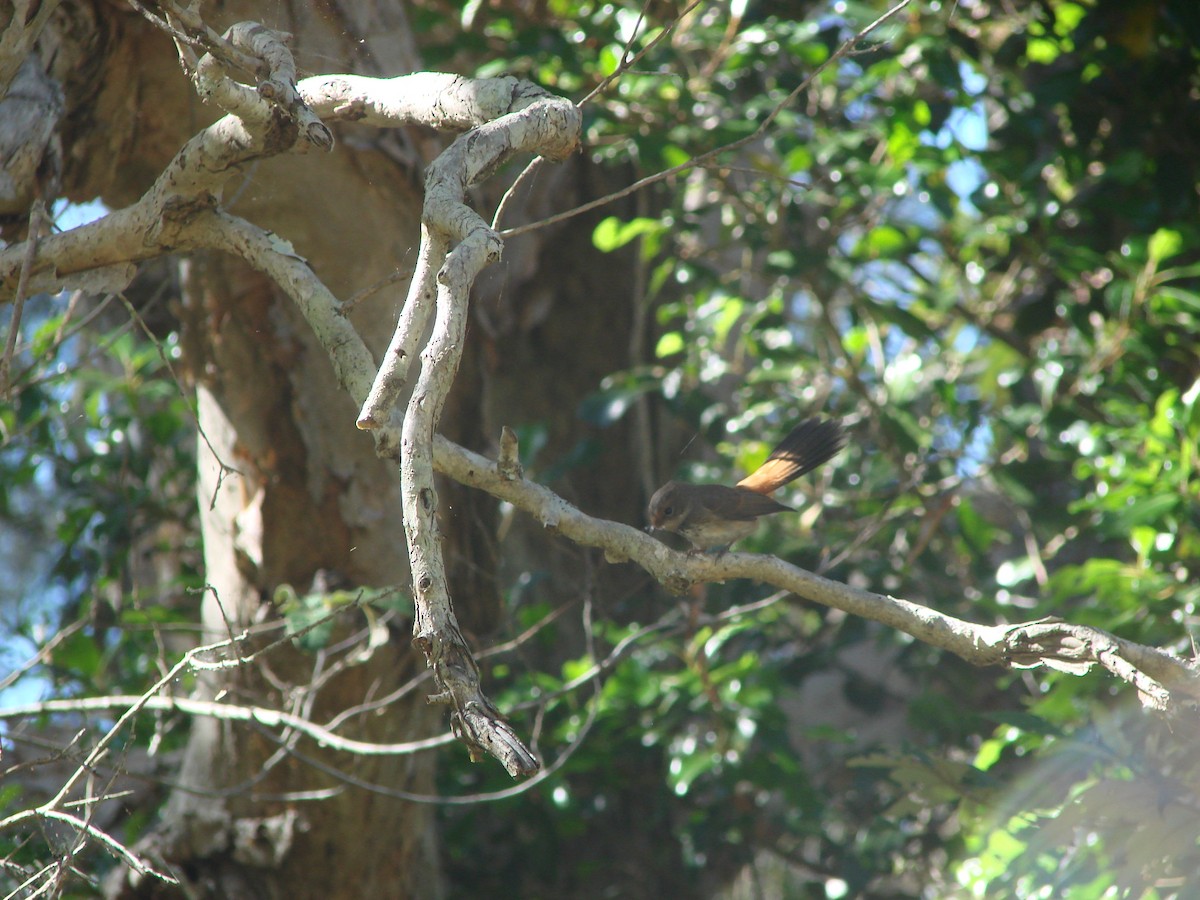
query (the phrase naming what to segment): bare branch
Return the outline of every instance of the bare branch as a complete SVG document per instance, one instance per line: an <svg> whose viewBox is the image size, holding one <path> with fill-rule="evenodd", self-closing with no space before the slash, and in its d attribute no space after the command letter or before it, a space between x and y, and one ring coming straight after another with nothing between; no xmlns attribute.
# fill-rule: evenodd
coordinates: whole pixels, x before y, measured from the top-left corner
<svg viewBox="0 0 1200 900"><path fill-rule="evenodd" d="M303 717L275 709L169 696L106 695L97 697L48 700L0 709L0 719L11 719L55 713L82 713L133 708L182 713L187 715L211 717L225 721L248 722L271 728L287 727L296 731L331 749L364 756L405 755L435 748L453 742L453 734L447 733L420 740L400 743L373 743L348 738Z"/></svg>
<svg viewBox="0 0 1200 900"><path fill-rule="evenodd" d="M24 810L0 821L0 830L18 824L27 819L41 818L65 823L96 840L141 875L150 875L168 884L179 884L178 880L172 876L156 869L120 842L90 822L60 810L49 807L41 807Z"/></svg>
<svg viewBox="0 0 1200 900"><path fill-rule="evenodd" d="M245 89L226 74L224 60L205 62L197 76L211 79L212 95L236 110L190 140L139 203L66 234L47 236L38 246L28 290L46 290L98 269L116 283L132 275L131 263L169 251L211 247L233 252L276 280L296 303L331 358L340 383L362 408L359 425L372 431L380 455L400 459L409 553L417 592L416 639L434 670L438 700L451 706L454 729L473 751L495 754L514 775L534 772L539 765L480 690L478 668L457 626L445 578L436 523L435 470L510 502L577 543L602 548L609 562L635 561L671 590L682 591L695 582L747 577L887 625L981 665L1050 666L1077 673L1097 664L1136 687L1145 703L1159 709L1200 699L1196 665L1157 649L1134 644L1095 629L1053 621L991 626L972 624L911 602L845 587L770 557L731 553L718 559L680 555L632 527L589 517L547 489L523 478L510 440L499 465L435 435L441 408L457 368L465 330L467 293L479 270L500 255L500 236L463 202L467 187L486 178L515 153L526 152L561 160L578 144L579 109L515 78L473 81L443 74L377 79L342 76L307 79L297 85L286 58L274 59L277 37L251 26L245 35L230 34L228 46L241 54L256 46L268 75L257 90ZM392 127L416 121L466 132L430 167L420 260L384 366L379 368L337 301L286 241L216 208L220 187L241 163L319 142L301 111ZM288 727L333 744L312 722L253 707L227 707L209 713ZM626 193L759 138L782 109L811 84L819 68L790 93L752 135L631 186ZM420 377L403 419L394 407L432 318L432 332L421 355ZM0 285L13 286L30 248L20 244L0 251ZM832 55L825 67L849 53L857 42L912 1L902 0ZM93 752L93 757L136 710L167 701L153 696L162 683L132 705ZM293 116L290 129L266 129L264 123L281 114ZM194 668L245 664L246 660L205 663L192 658ZM47 808L54 808L84 771L82 767ZM331 735L352 753L364 749Z"/></svg>
<svg viewBox="0 0 1200 900"><path fill-rule="evenodd" d="M982 626L960 620L910 602L858 590L818 577L774 558L732 553L718 560L679 555L635 528L589 517L546 488L525 480L510 465L516 448L508 447L502 472L496 464L439 436L434 440L434 465L439 472L512 503L578 543L602 548L610 562L634 560L671 590L681 591L694 582L747 577L794 592L799 596L883 623L981 665L1046 665L1080 671L1096 663L1137 687L1145 703L1161 710L1182 700L1200 699L1200 685L1195 665L1163 651L1125 641L1096 629L1047 621L1012 625ZM320 325L336 315L336 301L306 265L276 252L264 238L249 259L274 277L282 270L290 274L280 282L298 301L339 371L369 366L370 354L353 328L341 333L342 340ZM397 417L394 412L387 425L372 432L381 455L399 455ZM367 389L362 378L343 382L357 401L365 398Z"/></svg>
<svg viewBox="0 0 1200 900"><path fill-rule="evenodd" d="M579 544L600 548L609 562L635 561L672 592L683 593L694 583L748 578L795 593L799 597L881 623L979 665L1001 665L1013 668L1044 666L1080 675L1095 664L1135 686L1144 705L1159 710L1200 702L1200 666L1159 649L1131 642L1098 629L1049 619L1032 622L988 626L971 623L903 599L860 590L805 571L777 557L730 552L720 557L692 556L674 551L637 528L588 516L545 487L500 470L498 464L440 437L435 440L435 463L439 471L463 484L481 489L536 517L544 526Z"/></svg>
<svg viewBox="0 0 1200 900"><path fill-rule="evenodd" d="M485 752L496 757L513 776L535 773L540 765L481 691L478 667L457 624L449 594L436 519L437 509L432 443L442 409L457 371L465 338L469 290L482 267L500 258L501 244L497 234L464 201L467 187L488 177L517 152L532 152L561 160L577 146L582 117L572 104L537 93L513 91L513 102L507 113L462 135L431 164L427 173L421 244L415 275L391 344L358 416L358 427L375 431L390 421L416 349L424 339L428 320L433 315L432 331L420 356L421 369L403 420L400 447L400 474L406 536L415 593L414 641L434 671L437 692L430 700L451 706L453 729L475 756ZM473 87L467 82L453 82L457 91ZM453 98L453 90L436 105Z"/></svg>
<svg viewBox="0 0 1200 900"><path fill-rule="evenodd" d="M429 72L423 72L386 79L352 75L328 75L311 77L299 82L299 90L308 105L325 119L354 121L378 127L397 127L418 123L440 131L463 132L521 111L542 100L561 102L538 85L509 76L485 79L472 79L457 75Z"/></svg>
<svg viewBox="0 0 1200 900"><path fill-rule="evenodd" d="M338 383L356 400L366 395L377 370L369 350L343 312L337 299L319 279L305 260L297 254L287 241L245 220L222 211L203 210L180 228L178 238L193 248L219 249L234 254L272 278L293 300L320 342L329 353Z"/></svg>
<svg viewBox="0 0 1200 900"><path fill-rule="evenodd" d="M225 181L238 172L238 165L259 157L275 155L295 148L300 129L268 128L272 107L252 93L253 104L242 94L223 93L216 96L234 103L244 114L252 104L254 115L245 119L229 114L190 139L154 182L153 186L134 204L81 227L41 238L29 281L28 292L56 292L66 287L86 287L93 292L116 291L125 287L134 275L134 263L182 248L178 232L195 214L213 207ZM0 298L15 284L25 252L24 243L0 250Z"/></svg>
<svg viewBox="0 0 1200 900"><path fill-rule="evenodd" d="M142 695L131 700L122 713L99 741L91 748L86 757L50 800L34 809L28 809L0 821L0 829L10 827L30 818L53 819L70 823L82 832L95 838L123 859L139 873L152 875L168 883L177 883L173 877L157 870L106 833L87 822L62 811L69 793L81 779L93 771L109 747L134 715L151 704L160 691L187 669L216 665L200 657L226 650L240 643L248 636L244 633L225 640L194 648L183 655L180 660Z"/></svg>
<svg viewBox="0 0 1200 900"><path fill-rule="evenodd" d="M418 257L408 293L394 333L356 423L360 429L372 431L387 421L403 389L411 361L416 355L420 340L425 336L430 315L435 306L437 292L436 277L446 258L448 244L440 234L430 232L427 226L422 224Z"/></svg>

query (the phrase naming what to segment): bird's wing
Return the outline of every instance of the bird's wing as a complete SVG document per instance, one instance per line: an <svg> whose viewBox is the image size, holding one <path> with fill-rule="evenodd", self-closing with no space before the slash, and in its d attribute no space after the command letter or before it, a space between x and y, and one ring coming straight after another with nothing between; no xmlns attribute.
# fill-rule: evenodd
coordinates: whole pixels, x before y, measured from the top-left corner
<svg viewBox="0 0 1200 900"><path fill-rule="evenodd" d="M768 496L741 488L731 488L719 485L697 485L698 491L695 495L700 505L711 514L722 519L742 521L751 520L760 516L783 511L790 511L792 508L778 502Z"/></svg>

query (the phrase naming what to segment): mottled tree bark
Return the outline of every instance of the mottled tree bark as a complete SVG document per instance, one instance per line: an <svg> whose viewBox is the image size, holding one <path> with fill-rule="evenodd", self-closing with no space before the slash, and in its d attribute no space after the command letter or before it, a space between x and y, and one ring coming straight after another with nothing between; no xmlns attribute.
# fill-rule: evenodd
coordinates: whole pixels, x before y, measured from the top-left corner
<svg viewBox="0 0 1200 900"><path fill-rule="evenodd" d="M394 460L379 460L370 436L354 428L357 406L335 379L328 353L278 285L229 256L203 252L179 261L186 370L195 392L198 426L198 487L207 589L199 605L205 642L278 617L271 598L281 584L303 592L320 572L351 586L395 585L408 580L398 475ZM341 784L319 768L281 752L275 738L243 722L196 717L162 819L135 850L185 883L181 889L122 870L106 882L110 896L287 897L437 897L443 892L431 808ZM621 267L586 262L595 215L560 229L521 238L481 299L486 308L472 327L455 393L450 398L438 431L468 446L486 449L504 424L543 423L550 430L549 458L562 454L586 431L574 416L578 404L610 369L638 361L630 356L631 280ZM122 5L73 3L48 25L39 48L44 80L62 87L62 115L45 96L62 142L62 192L77 201L99 197L114 209L138 199L185 142L220 113L199 101L166 35ZM269 157L247 164L226 187L220 206L286 239L336 295L344 300L412 265L416 255L423 165L450 139L343 125L335 153ZM494 533L495 503L476 492L442 483L440 528L457 613L470 641L484 641L499 619L496 600L503 578L537 570L557 603L582 594L625 597L631 573L585 564L566 546L546 558L547 537L535 522L523 521L499 544ZM389 644L306 695L317 664L313 655L285 645L245 665L202 673L194 690L199 701L229 696L240 704L285 710L310 699L304 714L320 724L368 698L384 695L425 668L399 628ZM290 47L299 63L326 71L398 75L420 66L394 4L364 0L334 12L296 4L265 24L294 34ZM593 512L631 519L640 505L632 481L629 436L614 430L598 436L607 447L585 471L569 472L558 486ZM301 740L296 749L361 781L418 794L433 794L434 755L351 757ZM418 689L380 714L359 716L338 728L345 737L382 743L403 742L443 731L446 715ZM383 354L406 288L406 279L363 297L349 317L378 359ZM600 193L577 160L540 179L540 198L512 210L521 221ZM46 180L60 175L56 142L39 133L29 152ZM263 14L254 4L204 11L215 31ZM16 210L36 191L54 192L26 174ZM239 648L242 655L279 634Z"/></svg>
<svg viewBox="0 0 1200 900"><path fill-rule="evenodd" d="M405 584L406 559L395 463L377 458L371 438L354 428L356 405L335 382L329 361L292 305L271 282L226 256L201 254L183 261L186 363L195 388L200 431L198 492L208 587L201 605L205 640L272 617L271 594L282 583L305 591L319 570L331 570L348 586ZM431 807L390 799L345 785L299 760L286 758L260 778L263 763L279 746L254 728L200 717L193 721L178 781L159 823L138 848L186 881L191 897L437 897L441 886ZM138 197L188 138L220 112L199 102L167 36L122 4L66 3L45 27L30 65L61 92L62 192L76 200L102 199L114 209ZM335 154L269 159L248 166L223 199L226 208L286 237L340 297L348 297L412 262L419 216L418 151L400 135L370 132L341 141ZM302 4L271 9L302 64L314 60L339 71L402 74L416 65L403 18L392 3L359 2L340 19ZM206 674L196 691L204 699L226 690L242 701L286 709L312 677L315 656L288 646L246 666ZM309 714L319 721L396 687L424 668L401 629L366 662L347 669L323 685ZM297 748L362 780L422 794L433 792L434 754L357 758L321 750L309 742ZM442 731L444 711L428 706L420 689L379 715L358 716L340 731L365 741L398 742ZM392 330L404 282L357 303L351 320L377 352ZM107 882L111 896L183 896L180 890L123 873ZM216 31L263 12L253 3L204 10ZM55 142L40 134L45 178L56 175ZM26 205L35 183L26 175L12 209ZM327 800L287 799L329 789ZM475 589L470 600L486 607L493 598Z"/></svg>

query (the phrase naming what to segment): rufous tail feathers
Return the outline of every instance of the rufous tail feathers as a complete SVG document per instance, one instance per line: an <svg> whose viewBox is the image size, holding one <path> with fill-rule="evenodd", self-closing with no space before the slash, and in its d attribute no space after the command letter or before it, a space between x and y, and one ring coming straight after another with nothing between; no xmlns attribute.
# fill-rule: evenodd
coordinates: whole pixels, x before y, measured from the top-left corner
<svg viewBox="0 0 1200 900"><path fill-rule="evenodd" d="M811 418L800 423L783 439L758 469L739 482L737 486L762 494L769 494L832 458L845 444L846 436L842 426L836 421Z"/></svg>

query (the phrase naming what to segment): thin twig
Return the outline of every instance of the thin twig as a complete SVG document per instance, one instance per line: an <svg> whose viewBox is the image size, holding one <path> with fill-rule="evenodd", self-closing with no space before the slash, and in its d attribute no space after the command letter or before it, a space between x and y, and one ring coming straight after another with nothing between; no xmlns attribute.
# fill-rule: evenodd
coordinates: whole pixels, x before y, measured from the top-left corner
<svg viewBox="0 0 1200 900"><path fill-rule="evenodd" d="M11 399L10 370L18 339L27 290L29 276L36 256L45 209L44 202L40 198L33 201L30 211L26 251L21 266L14 299L9 331L3 356L0 360L0 396Z"/></svg>
<svg viewBox="0 0 1200 900"><path fill-rule="evenodd" d="M634 65L662 41L667 38L683 19L700 4L703 0L695 0L683 10L648 43L631 57L629 51L637 37L638 30L645 18L647 2L639 14L639 20L632 32L623 49L621 62L614 71L607 76L575 105L580 108L608 89L619 77L631 70ZM545 160L543 156L537 156L531 161L506 190L498 205L491 224L493 230L499 230L499 225L519 187L537 171Z"/></svg>
<svg viewBox="0 0 1200 900"><path fill-rule="evenodd" d="M633 31L623 51L621 62L615 70L588 93L577 105L581 107L608 89L611 84L629 70L655 47L669 36L684 18L699 6L702 0L693 0L645 46L630 58L628 52L636 35L636 27ZM639 16L639 27L645 15L645 6Z"/></svg>
<svg viewBox="0 0 1200 900"><path fill-rule="evenodd" d="M636 181L626 187L605 196L535 222L499 231L501 237L508 238L551 225L613 202L653 184L702 165L717 156L743 147L761 138L784 109L788 107L799 94L803 93L824 70L850 53L870 33L908 6L913 0L902 0L846 41L773 108L754 131L744 137L708 151L687 161Z"/></svg>
<svg viewBox="0 0 1200 900"><path fill-rule="evenodd" d="M210 439L199 419L198 402L194 393L185 389L183 381L163 349L162 342L157 339L143 318L123 293L118 295L131 319L141 330L155 348L162 363L170 375L198 434L208 449L219 470L216 487L213 496L210 500L210 508L215 508L216 496L225 478L234 474L244 477L244 473L225 462Z"/></svg>
<svg viewBox="0 0 1200 900"><path fill-rule="evenodd" d="M182 713L187 715L209 717L224 721L255 723L269 728L286 727L294 730L333 750L364 756L394 756L410 754L435 748L453 742L453 735L449 733L415 741L391 743L374 743L347 738L302 716L275 709L171 696L109 695L96 697L50 700L0 709L0 720L52 714L96 712L132 708Z"/></svg>
<svg viewBox="0 0 1200 900"><path fill-rule="evenodd" d="M493 802L518 796L535 788L562 768L583 744L595 721L598 711L599 694L595 694L589 703L587 717L578 730L574 738L551 764L541 767L534 775L511 787L497 791L449 797L410 792L367 781L307 755L294 750L288 752L300 761L329 775L348 785L380 795L417 803L437 805L472 805L484 802Z"/></svg>

